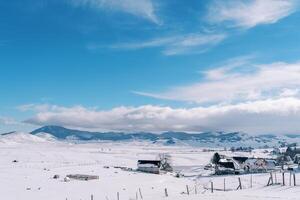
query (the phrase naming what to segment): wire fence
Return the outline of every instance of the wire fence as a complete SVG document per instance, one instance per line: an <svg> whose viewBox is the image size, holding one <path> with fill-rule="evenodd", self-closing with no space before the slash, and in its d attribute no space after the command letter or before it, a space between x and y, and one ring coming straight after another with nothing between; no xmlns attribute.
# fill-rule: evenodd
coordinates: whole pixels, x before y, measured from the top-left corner
<svg viewBox="0 0 300 200"><path fill-rule="evenodd" d="M116 192L115 194L106 195L97 198L101 199L110 200L149 200L153 199L153 194L157 195L159 192L159 196L166 198L172 199L172 196L177 195L199 195L207 193L216 193L234 191L249 189L254 188L261 188L273 186L282 186L296 187L298 181L300 184L300 180L296 180L298 179L297 173L290 171L273 171L269 173L255 174L236 175L228 176L218 176L202 178L198 178L194 179L193 184L188 184L183 187L174 189L174 188L171 189L167 186L158 188L150 193L149 191L144 191L143 188L137 188L135 192L128 199L128 195L121 196L125 193ZM80 199L83 200L97 200L94 194L91 194L89 199ZM69 198L65 198L65 200L74 200Z"/></svg>

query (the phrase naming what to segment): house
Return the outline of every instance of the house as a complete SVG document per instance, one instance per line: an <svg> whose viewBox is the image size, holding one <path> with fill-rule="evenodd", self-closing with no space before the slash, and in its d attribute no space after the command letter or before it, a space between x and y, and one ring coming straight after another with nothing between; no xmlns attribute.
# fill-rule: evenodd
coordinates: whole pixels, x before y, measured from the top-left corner
<svg viewBox="0 0 300 200"><path fill-rule="evenodd" d="M276 166L274 165L276 164L275 160L268 159L264 158L250 158L246 157L236 156L231 157L223 155L219 155L217 152L213 157L212 159L212 163L215 164L215 173L218 174L235 174L246 173L261 172L265 172L269 170L274 170Z"/></svg>
<svg viewBox="0 0 300 200"><path fill-rule="evenodd" d="M296 154L294 157L294 163L299 164L300 164L300 154Z"/></svg>
<svg viewBox="0 0 300 200"><path fill-rule="evenodd" d="M286 148L279 148L275 147L270 153L273 155L281 155L285 153L286 152Z"/></svg>
<svg viewBox="0 0 300 200"><path fill-rule="evenodd" d="M277 165L281 166L288 165L292 165L294 163L292 159L288 154L283 154L285 155L281 155L277 156L276 163L277 161Z"/></svg>
<svg viewBox="0 0 300 200"><path fill-rule="evenodd" d="M218 174L239 174L242 169L241 163L248 158L244 157L235 157L237 159L234 159L234 157L229 157L224 155L220 155L219 153L215 153L212 158L211 161L212 163L215 167L215 173Z"/></svg>
<svg viewBox="0 0 300 200"><path fill-rule="evenodd" d="M139 171L149 173L158 174L160 173L161 165L161 161L159 160L138 160L137 169Z"/></svg>
<svg viewBox="0 0 300 200"><path fill-rule="evenodd" d="M293 161L295 160L295 156L298 154L300 154L300 147L294 146L296 147L288 147L286 150L285 155L290 157Z"/></svg>
<svg viewBox="0 0 300 200"><path fill-rule="evenodd" d="M244 171L247 172L266 172L270 170L274 170L276 166L276 161L274 160L262 158L250 158L246 160L243 165L244 165Z"/></svg>
<svg viewBox="0 0 300 200"><path fill-rule="evenodd" d="M240 163L233 159L234 158L227 157L225 158L221 158L216 165L215 172L217 174L239 174L241 169L242 169Z"/></svg>
<svg viewBox="0 0 300 200"><path fill-rule="evenodd" d="M248 158L249 157L236 156L231 157L240 164L243 164Z"/></svg>

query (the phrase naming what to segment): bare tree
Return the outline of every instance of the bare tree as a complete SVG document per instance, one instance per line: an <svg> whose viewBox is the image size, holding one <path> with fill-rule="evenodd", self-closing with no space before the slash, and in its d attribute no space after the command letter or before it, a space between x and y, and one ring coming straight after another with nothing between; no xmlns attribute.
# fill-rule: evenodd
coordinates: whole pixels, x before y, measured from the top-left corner
<svg viewBox="0 0 300 200"><path fill-rule="evenodd" d="M161 154L158 154L158 158L161 162L161 169L167 171L171 172L172 170L173 172L172 163L172 158L170 154L163 153L159 153Z"/></svg>

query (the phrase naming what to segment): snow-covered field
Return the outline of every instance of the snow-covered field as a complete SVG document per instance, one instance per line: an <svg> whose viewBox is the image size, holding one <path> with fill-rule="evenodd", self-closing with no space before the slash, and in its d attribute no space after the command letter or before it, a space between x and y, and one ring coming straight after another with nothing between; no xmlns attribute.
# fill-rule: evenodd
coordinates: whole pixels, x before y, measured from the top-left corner
<svg viewBox="0 0 300 200"><path fill-rule="evenodd" d="M300 191L300 173L297 177L298 187L289 186L289 173L285 177L287 186L278 185L266 187L269 176L268 174L258 174L252 175L252 188L250 184L251 175L231 176L207 176L207 172L203 171L203 166L207 164L214 152L203 152L203 148L172 146L164 146L138 142L122 143L95 143L75 144L53 140L49 135L35 136L23 133L15 133L0 137L0 199L7 200L89 200L93 194L93 200L117 200L117 192L120 200L141 199L139 188L144 200L158 200L162 199L179 200L214 199L212 200L239 199L299 199ZM185 174L185 178L177 178L172 174L165 174L157 175L141 173L133 171L124 171L113 166L136 168L137 159L155 158L158 153L168 153L172 156L175 169ZM68 174L77 174L99 175L99 180L84 181L74 180L64 183L64 177ZM261 151L257 151L252 154L243 153L249 156L267 156ZM236 190L238 183L238 176L242 182L243 190ZM277 183L282 182L281 173L276 173ZM215 190L212 194L210 190L212 180ZM55 174L61 175L59 179L52 179ZM227 190L224 193L224 178ZM167 188L168 197L165 197L165 188ZM189 188L189 196L186 191L187 184Z"/></svg>

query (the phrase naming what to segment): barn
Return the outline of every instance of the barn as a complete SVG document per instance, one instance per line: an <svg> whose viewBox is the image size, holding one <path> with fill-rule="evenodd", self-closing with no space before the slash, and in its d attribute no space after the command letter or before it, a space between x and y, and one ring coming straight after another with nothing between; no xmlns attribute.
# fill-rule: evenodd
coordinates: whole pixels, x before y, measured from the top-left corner
<svg viewBox="0 0 300 200"><path fill-rule="evenodd" d="M138 160L137 170L143 172L149 173L158 174L160 173L161 163L161 161L159 160Z"/></svg>
<svg viewBox="0 0 300 200"><path fill-rule="evenodd" d="M226 157L228 158L221 158L218 162L216 166L217 166L215 170L216 170L215 173L218 174L230 174L234 173L235 174L239 174L241 169L239 162L232 158Z"/></svg>
<svg viewBox="0 0 300 200"><path fill-rule="evenodd" d="M270 170L274 170L276 166L276 161L274 160L262 158L250 158L246 160L244 164L244 168L245 172L266 172Z"/></svg>

